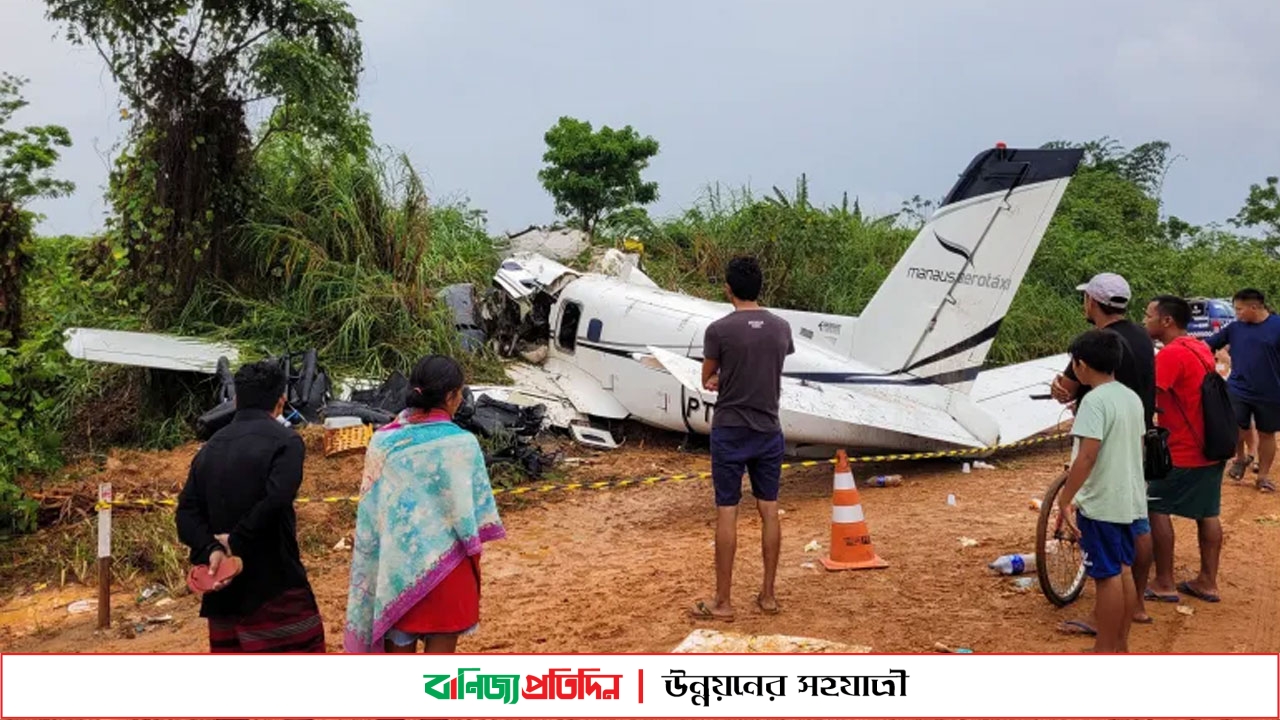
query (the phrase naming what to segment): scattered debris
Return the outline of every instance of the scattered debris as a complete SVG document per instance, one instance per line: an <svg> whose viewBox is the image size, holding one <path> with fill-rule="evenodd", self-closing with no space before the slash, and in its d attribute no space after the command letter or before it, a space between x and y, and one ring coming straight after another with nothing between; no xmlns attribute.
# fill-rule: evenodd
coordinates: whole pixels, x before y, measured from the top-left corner
<svg viewBox="0 0 1280 720"><path fill-rule="evenodd" d="M970 648L960 647L953 648L941 642L935 642L933 649L935 652L961 654L972 654L973 652Z"/></svg>
<svg viewBox="0 0 1280 720"><path fill-rule="evenodd" d="M782 516L786 514L785 510L780 508L777 512L779 516Z"/></svg>
<svg viewBox="0 0 1280 720"><path fill-rule="evenodd" d="M556 260L573 260L591 247L589 239L585 232L577 229L553 226L549 227L530 226L524 230L506 235L512 252L541 254Z"/></svg>
<svg viewBox="0 0 1280 720"><path fill-rule="evenodd" d="M68 612L73 615L89 613L95 611L97 607L97 599L87 599L73 602L67 608Z"/></svg>
<svg viewBox="0 0 1280 720"><path fill-rule="evenodd" d="M1035 585L1037 581L1035 578L1029 577L1020 577L1014 579L1012 583L1015 590L1019 592L1026 592L1032 589Z"/></svg>
<svg viewBox="0 0 1280 720"><path fill-rule="evenodd" d="M899 474L887 475L875 476L864 481L865 487L873 487L880 488L901 486L904 478Z"/></svg>
<svg viewBox="0 0 1280 720"><path fill-rule="evenodd" d="M1255 521L1263 525L1280 525L1280 514L1271 514L1269 515L1259 516Z"/></svg>
<svg viewBox="0 0 1280 720"><path fill-rule="evenodd" d="M992 470L996 469L996 467L983 461L975 461L973 464L973 468L983 470Z"/></svg>
<svg viewBox="0 0 1280 720"><path fill-rule="evenodd" d="M618 444L611 434L607 431L591 427L575 424L570 426L570 431L575 440L579 443L587 446L607 450L617 449Z"/></svg>
<svg viewBox="0 0 1280 720"><path fill-rule="evenodd" d="M346 537L342 537L333 547L333 550L340 551L351 549L351 545L347 541Z"/></svg>
<svg viewBox="0 0 1280 720"><path fill-rule="evenodd" d="M811 540L804 548L804 552L815 552L820 551L822 546L818 540Z"/></svg>
<svg viewBox="0 0 1280 720"><path fill-rule="evenodd" d="M805 562L799 566L803 569L817 570L816 564L809 562Z"/></svg>
<svg viewBox="0 0 1280 720"><path fill-rule="evenodd" d="M967 474L971 473L971 464L968 462L964 462L962 465L962 473Z"/></svg>
<svg viewBox="0 0 1280 720"><path fill-rule="evenodd" d="M1036 511L1041 510L1042 506L1042 500L1038 498L1031 498L1029 504L1030 509Z"/></svg>
<svg viewBox="0 0 1280 720"><path fill-rule="evenodd" d="M1026 572L1033 572L1036 568L1036 557L1034 553L1024 554L1013 553L1001 556L989 563L988 568L1004 575L1020 575Z"/></svg>
<svg viewBox="0 0 1280 720"><path fill-rule="evenodd" d="M1193 616L1195 612L1194 608L1184 605L1179 605L1176 607L1176 611L1181 614L1187 616Z"/></svg>
<svg viewBox="0 0 1280 720"><path fill-rule="evenodd" d="M332 386L329 377L320 366L316 349L311 349L300 353L290 353L271 359L283 368L287 379L285 408L281 419L282 423L291 426L317 422L331 395ZM206 440L231 421L235 414L235 401L234 378L231 368L231 362L225 355L218 359L214 373L220 382L215 398L216 406L196 419L196 433L199 440Z"/></svg>
<svg viewBox="0 0 1280 720"><path fill-rule="evenodd" d="M169 590L165 586L158 584L153 584L143 589L139 594L137 600L137 604L142 604L159 599L169 594Z"/></svg>
<svg viewBox="0 0 1280 720"><path fill-rule="evenodd" d="M961 548L970 548L979 546L979 541L975 539L967 537L958 538Z"/></svg>
<svg viewBox="0 0 1280 720"><path fill-rule="evenodd" d="M175 602L172 598L166 597L159 600L155 603L154 607L159 608L166 607L173 604Z"/></svg>
<svg viewBox="0 0 1280 720"><path fill-rule="evenodd" d="M437 294L437 298L441 299L453 314L454 325L463 349L470 353L476 353L483 348L487 336L479 325L480 321L476 311L475 293L474 286L468 282L443 287Z"/></svg>
<svg viewBox="0 0 1280 720"><path fill-rule="evenodd" d="M957 504L956 496L953 494L948 494L946 501L947 506L956 506Z"/></svg>

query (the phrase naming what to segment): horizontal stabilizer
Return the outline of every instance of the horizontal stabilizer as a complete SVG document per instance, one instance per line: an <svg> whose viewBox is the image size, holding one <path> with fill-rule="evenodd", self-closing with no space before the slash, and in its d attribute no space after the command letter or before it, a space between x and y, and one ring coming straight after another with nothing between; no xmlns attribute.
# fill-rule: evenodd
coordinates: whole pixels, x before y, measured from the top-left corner
<svg viewBox="0 0 1280 720"><path fill-rule="evenodd" d="M978 407L1000 422L1000 443L1013 443L1055 429L1063 422L1070 422L1071 416L1066 407L1052 399L1032 400L1032 396L1048 395L1051 382L1068 365L1069 355L1063 354L985 371L978 375L971 396Z"/></svg>
<svg viewBox="0 0 1280 720"><path fill-rule="evenodd" d="M65 332L64 348L72 357L95 362L167 370L215 374L219 358L224 357L234 366L238 363L238 351L233 346L176 336L82 328L72 328Z"/></svg>
<svg viewBox="0 0 1280 720"><path fill-rule="evenodd" d="M837 386L783 378L779 415L787 441L794 443L833 444L855 447L877 447L922 450L936 449L939 442L959 447L982 447L982 443L943 410L915 403L908 399L892 399ZM714 406L716 395L702 388L700 363L651 345L647 351L690 392Z"/></svg>

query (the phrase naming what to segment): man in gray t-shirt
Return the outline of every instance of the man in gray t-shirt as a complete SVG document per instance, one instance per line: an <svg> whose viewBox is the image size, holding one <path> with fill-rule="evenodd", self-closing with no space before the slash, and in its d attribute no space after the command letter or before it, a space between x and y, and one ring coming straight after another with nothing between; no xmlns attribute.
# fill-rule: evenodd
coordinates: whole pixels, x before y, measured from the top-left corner
<svg viewBox="0 0 1280 720"><path fill-rule="evenodd" d="M755 602L766 615L778 612L774 586L781 541L777 506L784 442L778 415L784 359L795 351L790 326L785 320L760 307L757 301L764 278L754 258L735 258L726 268L726 292L735 309L733 313L710 324L705 331L702 380L705 388L717 393L711 432L712 477L717 508L716 555L717 590L713 602L698 600L692 613L698 617L732 618L731 585L736 542L737 507L741 499L743 473L748 473L761 518L764 562L763 587Z"/></svg>

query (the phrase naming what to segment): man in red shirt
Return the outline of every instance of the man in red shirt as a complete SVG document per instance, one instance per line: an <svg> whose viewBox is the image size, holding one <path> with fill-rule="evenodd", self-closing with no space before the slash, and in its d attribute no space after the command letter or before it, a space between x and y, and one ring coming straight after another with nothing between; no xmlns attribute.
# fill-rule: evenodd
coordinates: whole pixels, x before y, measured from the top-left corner
<svg viewBox="0 0 1280 720"><path fill-rule="evenodd" d="M1174 468L1165 479L1150 482L1148 489L1148 507L1154 545L1156 576L1148 587L1148 598L1177 602L1179 592L1210 602L1218 602L1217 571L1223 535L1219 518L1222 478L1226 463L1208 460L1204 454L1205 431L1200 386L1208 373L1216 371L1215 357L1207 344L1188 335L1186 330L1191 318L1191 307L1184 299L1161 295L1150 302L1146 311L1145 326L1152 339L1163 344L1155 359L1156 405L1159 409L1158 424L1169 431L1169 446ZM1193 519L1197 522L1201 562L1198 577L1175 584L1173 576L1174 533L1170 515Z"/></svg>

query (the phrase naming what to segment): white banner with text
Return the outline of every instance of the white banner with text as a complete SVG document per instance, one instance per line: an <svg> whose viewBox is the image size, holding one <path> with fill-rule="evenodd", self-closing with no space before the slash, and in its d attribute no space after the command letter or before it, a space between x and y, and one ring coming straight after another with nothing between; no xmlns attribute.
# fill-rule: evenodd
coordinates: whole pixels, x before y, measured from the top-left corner
<svg viewBox="0 0 1280 720"><path fill-rule="evenodd" d="M937 717L1276 718L1280 713L1280 655L768 655L681 654L551 655L534 654L434 655L12 655L0 655L0 718L262 718L515 717L540 718L677 717Z"/></svg>

